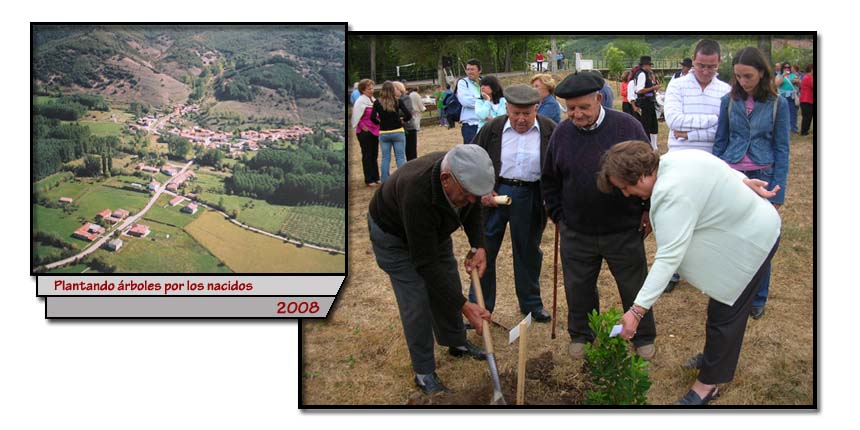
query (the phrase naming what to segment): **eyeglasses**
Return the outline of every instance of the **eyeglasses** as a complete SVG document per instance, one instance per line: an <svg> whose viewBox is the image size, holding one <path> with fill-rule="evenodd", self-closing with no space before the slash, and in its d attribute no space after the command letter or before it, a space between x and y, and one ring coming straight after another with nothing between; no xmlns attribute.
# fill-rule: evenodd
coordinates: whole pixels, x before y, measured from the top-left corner
<svg viewBox="0 0 860 430"><path fill-rule="evenodd" d="M694 67L698 69L709 70L713 71L718 69L719 65L720 64L707 64L709 65L698 63L693 63Z"/></svg>

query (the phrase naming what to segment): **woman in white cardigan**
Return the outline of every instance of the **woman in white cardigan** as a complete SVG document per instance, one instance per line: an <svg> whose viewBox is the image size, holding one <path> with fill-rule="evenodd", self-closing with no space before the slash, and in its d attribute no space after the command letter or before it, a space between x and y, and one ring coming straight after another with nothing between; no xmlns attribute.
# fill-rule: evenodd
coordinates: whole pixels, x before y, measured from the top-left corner
<svg viewBox="0 0 860 430"><path fill-rule="evenodd" d="M778 244L781 222L776 210L765 198L773 196L778 189L767 192L765 182L746 178L717 157L702 151L675 151L659 157L647 142L628 141L615 145L604 156L598 178L598 187L604 192L617 192L650 200L650 217L657 244L655 260L633 306L622 317L622 337L629 340L636 331L639 321L661 295L673 273L677 273L710 297L707 312L705 347L703 353L690 362L701 370L689 393L675 403L681 405L704 405L720 393L715 385L732 381L736 369L748 317L759 281L767 269Z"/></svg>

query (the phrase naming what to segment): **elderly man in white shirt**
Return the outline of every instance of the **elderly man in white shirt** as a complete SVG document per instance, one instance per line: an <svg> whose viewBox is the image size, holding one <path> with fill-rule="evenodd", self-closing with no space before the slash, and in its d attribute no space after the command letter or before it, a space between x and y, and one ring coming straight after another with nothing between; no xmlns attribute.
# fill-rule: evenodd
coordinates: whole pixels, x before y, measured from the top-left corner
<svg viewBox="0 0 860 430"><path fill-rule="evenodd" d="M719 395L716 385L731 381L736 370L749 313L759 285L778 246L781 222L776 210L765 198L774 196L778 188L767 192L764 181L748 179L718 158L703 151L674 151L659 157L645 142L628 141L614 146L605 153L598 176L598 188L605 193L617 188L625 195L651 200L650 215L657 246L654 262L632 306L622 317L622 337L629 340L633 337L641 320L661 295L671 275L676 272L688 279L691 284L710 297L707 312L704 352L693 361L700 372L690 391L676 405L704 405Z"/></svg>
<svg viewBox="0 0 860 430"><path fill-rule="evenodd" d="M537 105L541 100L539 91L527 85L513 85L504 89L507 106L507 114L498 116L483 126L472 142L484 148L492 161L496 176L494 191L482 197L485 245L487 254L487 269L481 279L482 292L487 310L493 312L496 295L496 279L495 262L508 225L510 225L515 287L521 313L526 314L530 313L536 322L549 322L552 316L543 307L540 291L540 275L542 263L541 239L547 222L541 190L541 170L549 140L556 126L552 120L537 114ZM510 206L498 206L492 198L497 195L508 195L511 199ZM470 300L474 301L474 293L470 290Z"/></svg>

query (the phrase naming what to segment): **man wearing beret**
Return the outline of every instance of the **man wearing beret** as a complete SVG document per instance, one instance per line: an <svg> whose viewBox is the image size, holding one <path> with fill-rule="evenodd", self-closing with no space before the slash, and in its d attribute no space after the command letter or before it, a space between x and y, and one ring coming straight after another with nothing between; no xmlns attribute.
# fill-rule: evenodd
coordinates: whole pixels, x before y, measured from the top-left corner
<svg viewBox="0 0 860 430"><path fill-rule="evenodd" d="M648 214L648 202L634 197L626 197L616 189L610 194L603 194L597 189L596 177L603 154L615 144L630 140L649 141L648 136L635 118L626 113L602 107L600 90L605 82L600 75L592 72L582 72L567 77L557 88L556 95L565 99L569 120L559 124L550 139L542 171L541 184L547 211L559 228L563 275L568 309L568 331L572 340L568 351L575 360L584 357L584 344L594 341L595 335L588 326L588 313L599 308L597 280L604 258L616 282L624 309L631 307L647 275L647 264L643 241L651 229ZM652 311L643 318L632 341L638 354L647 360L655 355L654 341L656 334Z"/></svg>
<svg viewBox="0 0 860 430"><path fill-rule="evenodd" d="M450 234L462 226L472 247L478 251L464 263L468 271L475 267L482 276L486 267L486 256L481 228L481 208L477 200L493 190L494 181L493 166L485 150L476 145L459 145L447 152L434 152L415 159L398 169L376 192L369 205L368 222L371 242L377 263L390 277L415 375L415 384L426 394L448 391L435 372L434 339L441 345L449 347L449 354L456 357L470 356L477 359L486 359L485 351L467 341L461 313L481 335L482 319L491 320L489 312L464 298Z"/></svg>
<svg viewBox="0 0 860 430"><path fill-rule="evenodd" d="M512 85L502 91L507 102L507 114L498 116L484 126L472 142L484 148L492 161L495 177L494 190L482 197L485 242L487 253L487 269L481 279L481 284L486 307L491 313L494 309L496 293L496 277L495 262L508 224L510 224L513 256L515 288L520 310L524 315L530 313L536 322L549 322L551 317L542 304L539 281L543 254L540 249L540 243L546 223L546 215L543 205L540 185L541 167L550 137L555 128L554 121L537 114L537 106L541 99L539 91L527 85ZM511 205L498 206L492 198L497 195L508 195L511 199ZM470 291L469 300L475 302L474 292Z"/></svg>
<svg viewBox="0 0 860 430"><path fill-rule="evenodd" d="M636 104L641 109L640 120L645 130L650 136L649 141L654 149L657 150L657 143L658 125L656 111L656 92L661 88L660 84L655 81L652 71L652 62L650 56L642 56L640 59L640 67L633 79L634 79L634 91L637 95Z"/></svg>

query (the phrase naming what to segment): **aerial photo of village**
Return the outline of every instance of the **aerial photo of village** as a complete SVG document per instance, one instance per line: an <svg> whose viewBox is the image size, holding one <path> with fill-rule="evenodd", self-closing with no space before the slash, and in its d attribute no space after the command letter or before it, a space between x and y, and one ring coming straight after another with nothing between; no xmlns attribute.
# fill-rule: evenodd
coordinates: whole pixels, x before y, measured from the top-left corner
<svg viewBox="0 0 860 430"><path fill-rule="evenodd" d="M343 113L345 26L122 26L32 25L31 175L32 179L32 271L37 274L74 273L345 273L345 158Z"/></svg>

